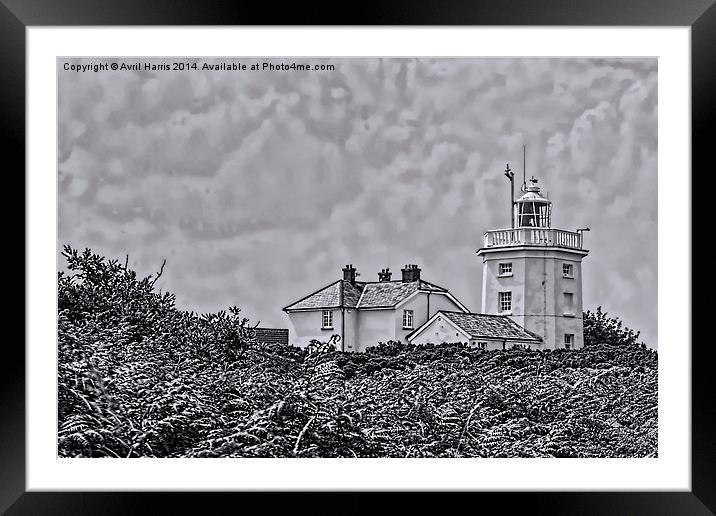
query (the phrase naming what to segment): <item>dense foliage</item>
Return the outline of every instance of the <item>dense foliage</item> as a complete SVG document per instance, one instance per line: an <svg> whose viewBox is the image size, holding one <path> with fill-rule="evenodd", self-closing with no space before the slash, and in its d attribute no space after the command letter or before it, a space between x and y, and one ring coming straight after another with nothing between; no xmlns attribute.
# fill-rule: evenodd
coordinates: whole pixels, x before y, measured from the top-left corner
<svg viewBox="0 0 716 516"><path fill-rule="evenodd" d="M583 313L584 330L584 346L591 346L596 344L619 345L645 345L639 339L640 333L624 326L623 322L617 317L611 317L599 306L595 312L587 311Z"/></svg>
<svg viewBox="0 0 716 516"><path fill-rule="evenodd" d="M657 353L635 345L594 345L581 351L478 351L459 344L415 347L392 342L378 346L363 354L336 352L334 342L310 345L308 349L256 343L252 329L236 308L207 316L176 310L173 295L154 292L155 277L140 279L124 264L66 247L68 273L59 273L58 454L67 457L223 457L462 457L628 457L655 456L657 444Z"/></svg>

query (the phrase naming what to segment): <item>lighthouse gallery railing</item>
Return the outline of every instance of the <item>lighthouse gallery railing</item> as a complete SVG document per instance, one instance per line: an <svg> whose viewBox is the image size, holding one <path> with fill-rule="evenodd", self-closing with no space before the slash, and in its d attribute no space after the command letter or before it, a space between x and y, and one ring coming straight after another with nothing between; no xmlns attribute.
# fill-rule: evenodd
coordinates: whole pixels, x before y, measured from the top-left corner
<svg viewBox="0 0 716 516"><path fill-rule="evenodd" d="M484 236L484 247L524 245L532 245L555 246L577 249L582 249L582 233L548 228L515 228L513 229L504 229L487 231Z"/></svg>

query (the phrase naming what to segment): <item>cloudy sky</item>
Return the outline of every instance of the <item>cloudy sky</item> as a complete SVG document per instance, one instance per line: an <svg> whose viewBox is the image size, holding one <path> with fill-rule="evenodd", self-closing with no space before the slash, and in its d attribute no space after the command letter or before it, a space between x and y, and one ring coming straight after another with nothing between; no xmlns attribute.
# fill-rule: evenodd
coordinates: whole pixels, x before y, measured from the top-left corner
<svg viewBox="0 0 716 516"><path fill-rule="evenodd" d="M377 280L377 271L387 266L396 273L407 262L421 265L424 279L446 287L473 311L480 311L482 262L475 254L485 230L509 227L509 184L502 174L507 161L521 178L523 144L527 144L527 176L536 175L554 203L553 226L566 229L590 226L585 245L591 250L583 265L585 309L600 306L636 329L651 347L657 344L657 59L529 59L273 59L273 63L334 64L334 71L122 71L78 72L62 70L65 60L58 60L59 95L58 188L59 215L58 242L125 260L143 276L156 272L165 257L168 262L158 287L176 294L178 307L207 313L238 304L248 318L268 326L287 327L283 306L339 278L343 264L354 263L363 280ZM269 60L243 59L202 62L264 63ZM76 65L99 59L68 61Z"/></svg>

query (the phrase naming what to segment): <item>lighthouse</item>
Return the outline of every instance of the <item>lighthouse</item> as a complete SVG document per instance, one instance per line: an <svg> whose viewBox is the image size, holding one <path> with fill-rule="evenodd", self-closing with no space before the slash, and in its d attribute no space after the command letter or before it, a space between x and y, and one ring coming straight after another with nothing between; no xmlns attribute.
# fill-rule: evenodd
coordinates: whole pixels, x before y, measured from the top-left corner
<svg viewBox="0 0 716 516"><path fill-rule="evenodd" d="M583 235L587 228L570 231L552 228L551 223L552 202L541 192L537 180L533 178L523 184L521 197L516 200L512 197L511 228L490 230L485 233L483 245L476 253L483 259L482 313L508 316L526 329L543 337L540 349L575 349L583 347L582 292L582 260L589 252L583 248ZM513 184L514 176L508 165L505 174Z"/></svg>

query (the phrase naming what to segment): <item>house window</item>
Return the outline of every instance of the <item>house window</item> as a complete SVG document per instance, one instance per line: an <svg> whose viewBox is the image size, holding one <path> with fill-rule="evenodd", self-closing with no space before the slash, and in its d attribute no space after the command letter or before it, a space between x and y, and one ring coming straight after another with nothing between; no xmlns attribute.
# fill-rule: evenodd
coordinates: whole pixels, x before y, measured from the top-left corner
<svg viewBox="0 0 716 516"><path fill-rule="evenodd" d="M403 328L406 329L413 329L413 310L404 310L403 313Z"/></svg>
<svg viewBox="0 0 716 516"><path fill-rule="evenodd" d="M499 292L498 301L498 312L511 312L511 291L507 291L505 292Z"/></svg>
<svg viewBox="0 0 716 516"><path fill-rule="evenodd" d="M482 350L486 350L487 344L487 342L483 341L478 341L476 344L476 348Z"/></svg>
<svg viewBox="0 0 716 516"><path fill-rule="evenodd" d="M502 263L499 263L499 276L512 276L512 263L510 262L506 262Z"/></svg>
<svg viewBox="0 0 716 516"><path fill-rule="evenodd" d="M333 327L333 315L332 311L328 310L324 310L322 313L322 328L325 329L332 329Z"/></svg>
<svg viewBox="0 0 716 516"><path fill-rule="evenodd" d="M573 348L574 342L574 334L566 334L564 335L564 339L565 349L569 350Z"/></svg>
<svg viewBox="0 0 716 516"><path fill-rule="evenodd" d="M574 311L574 295L573 293L565 292L564 295L564 313L566 314L573 315Z"/></svg>
<svg viewBox="0 0 716 516"><path fill-rule="evenodd" d="M568 278L572 278L574 277L574 273L573 264L563 263L563 277Z"/></svg>

